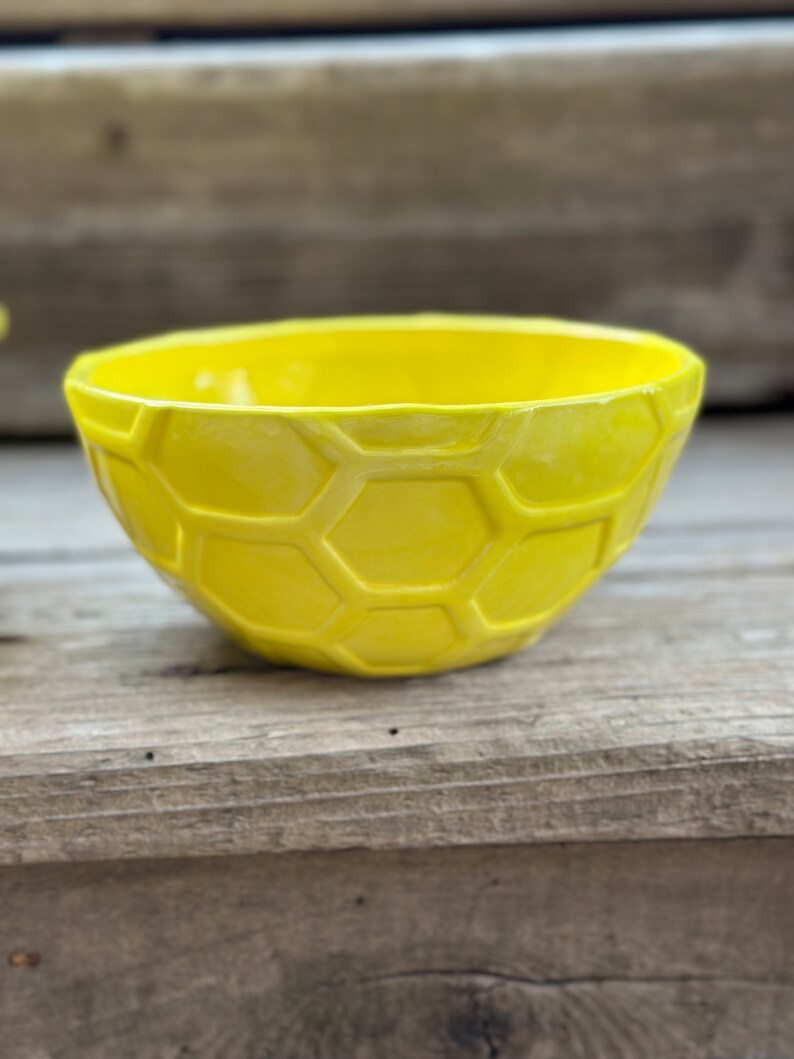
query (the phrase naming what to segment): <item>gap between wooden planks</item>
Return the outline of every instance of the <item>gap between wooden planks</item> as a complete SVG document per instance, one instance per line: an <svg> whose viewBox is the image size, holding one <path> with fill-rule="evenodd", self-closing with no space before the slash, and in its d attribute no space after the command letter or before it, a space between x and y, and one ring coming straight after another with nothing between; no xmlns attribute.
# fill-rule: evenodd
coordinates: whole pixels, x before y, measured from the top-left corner
<svg viewBox="0 0 794 1059"><path fill-rule="evenodd" d="M126 544L89 483L78 452L67 447L0 450L0 580L3 604L0 613L0 860L8 862L307 850L794 834L794 420L744 418L702 423L654 519L637 546L537 648L505 662L435 678L371 683L274 668L239 651L168 590Z"/></svg>

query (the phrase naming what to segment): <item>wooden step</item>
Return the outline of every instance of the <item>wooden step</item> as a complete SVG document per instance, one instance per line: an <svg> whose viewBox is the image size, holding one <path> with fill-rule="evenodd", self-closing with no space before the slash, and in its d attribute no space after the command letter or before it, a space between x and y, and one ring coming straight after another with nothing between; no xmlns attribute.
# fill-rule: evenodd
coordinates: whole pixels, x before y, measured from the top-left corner
<svg viewBox="0 0 794 1059"><path fill-rule="evenodd" d="M272 668L238 651L164 587L126 543L88 481L80 455L70 447L0 448L0 891L0 1019L3 1059L495 1059L751 1059L794 1056L794 421L745 418L702 423L649 528L636 546L538 647L519 657L458 674L375 684Z"/></svg>
<svg viewBox="0 0 794 1059"><path fill-rule="evenodd" d="M695 17L710 15L793 13L793 0L763 0L754 7L745 0L331 0L229 0L221 5L212 0L115 0L111 5L104 0L39 0L34 5L26 0L4 0L0 13L0 31L49 33L100 28L128 31L131 26L158 31L242 28L299 30L357 26L443 25L584 20Z"/></svg>
<svg viewBox="0 0 794 1059"><path fill-rule="evenodd" d="M169 329L301 315L442 310L567 316L661 330L693 345L710 359L709 400L740 405L777 399L794 391L794 267L789 249L794 225L794 122L794 24L785 19L735 23L350 37L285 41L6 50L0 57L0 122L7 165L0 167L0 300L8 303L13 326L0 356L0 434L64 433L69 421L59 393L60 375L76 351Z"/></svg>
<svg viewBox="0 0 794 1059"><path fill-rule="evenodd" d="M747 14L751 8L746 0L551 0L227 0L222 5L212 0L71 0L40 0L34 5L25 0L4 0L0 15L0 31L55 32L99 27L124 30L134 27L173 32L178 29L211 28L222 30L247 27L266 29L304 29L360 26L379 27L550 21L687 17L713 15ZM762 13L794 11L792 0L763 0Z"/></svg>

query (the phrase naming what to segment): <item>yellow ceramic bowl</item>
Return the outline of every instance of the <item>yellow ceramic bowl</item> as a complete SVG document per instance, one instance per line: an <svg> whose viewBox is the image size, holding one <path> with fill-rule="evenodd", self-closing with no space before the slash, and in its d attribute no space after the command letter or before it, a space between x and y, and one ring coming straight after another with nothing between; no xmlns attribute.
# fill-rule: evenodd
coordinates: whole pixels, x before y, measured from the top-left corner
<svg viewBox="0 0 794 1059"><path fill-rule="evenodd" d="M516 651L534 641L637 537L682 448L698 407L704 373L701 361L684 347L654 335L546 320L432 315L290 322L170 335L79 357L66 375L66 394L100 488L136 547L169 582L246 647L281 663L374 676L426 673L469 665Z"/></svg>

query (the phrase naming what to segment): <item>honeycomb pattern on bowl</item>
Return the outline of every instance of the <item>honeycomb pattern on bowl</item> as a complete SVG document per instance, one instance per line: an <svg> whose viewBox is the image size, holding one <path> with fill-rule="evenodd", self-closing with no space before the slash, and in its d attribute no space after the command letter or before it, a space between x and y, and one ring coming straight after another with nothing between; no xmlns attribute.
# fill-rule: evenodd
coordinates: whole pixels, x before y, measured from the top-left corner
<svg viewBox="0 0 794 1059"><path fill-rule="evenodd" d="M281 663L373 677L427 673L480 663L532 644L631 543L644 525L682 448L697 410L703 369L695 361L684 374L621 395L533 406L394 413L380 409L252 412L236 407L203 407L197 412L110 395L69 391L69 398L100 489L136 547L183 594L248 648Z"/></svg>

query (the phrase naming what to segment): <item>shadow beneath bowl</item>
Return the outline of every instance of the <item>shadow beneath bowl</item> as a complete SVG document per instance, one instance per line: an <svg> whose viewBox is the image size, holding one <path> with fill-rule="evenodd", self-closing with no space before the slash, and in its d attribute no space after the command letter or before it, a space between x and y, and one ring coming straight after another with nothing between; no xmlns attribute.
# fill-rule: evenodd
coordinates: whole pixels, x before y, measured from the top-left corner
<svg viewBox="0 0 794 1059"><path fill-rule="evenodd" d="M149 662L155 653L164 656L162 663L155 668L147 667L142 676L187 681L199 678L229 677L258 678L267 678L269 682L278 677L280 683L287 677L300 677L317 685L327 681L336 693L356 689L359 696L365 688L377 689L398 688L418 682L430 684L438 684L453 677L457 674L501 667L510 661L510 656L488 660L466 668L438 673L366 678L344 673L334 673L268 660L241 647L218 628L210 625L188 628L182 626L169 629L166 636L158 636L157 646L152 645L147 653Z"/></svg>

